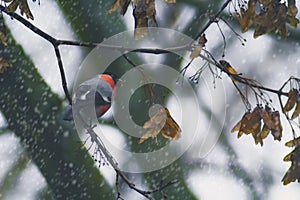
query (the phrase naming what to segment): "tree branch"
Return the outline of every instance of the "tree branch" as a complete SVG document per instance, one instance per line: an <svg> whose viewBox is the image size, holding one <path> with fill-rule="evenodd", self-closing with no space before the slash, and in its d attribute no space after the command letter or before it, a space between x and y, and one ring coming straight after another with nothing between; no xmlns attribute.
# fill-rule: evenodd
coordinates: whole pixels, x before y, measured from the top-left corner
<svg viewBox="0 0 300 200"><path fill-rule="evenodd" d="M105 146L99 137L94 131L92 126L88 125L81 116L79 112L77 116L77 117L83 125L85 129L90 136L91 137L91 141L96 143L96 145L104 155L107 160L111 166L112 166L116 173L116 182L117 192L118 198L122 198L119 196L121 196L118 188L118 178L121 177L122 179L128 186L129 187L145 197L150 200L154 200L150 195L157 192L161 192L164 189L178 182L179 181L175 180L170 181L163 185L153 190L143 190L139 188L133 183L131 182L127 176L123 173L119 167L117 162L110 153Z"/></svg>
<svg viewBox="0 0 300 200"><path fill-rule="evenodd" d="M132 52L143 53L159 54L163 54L185 50L190 51L192 48L192 44L188 44L176 47L170 48L161 49L157 48L140 48L138 49L112 45L107 45L99 43L85 42L78 41L60 40L53 37L48 34L32 24L28 21L19 15L15 13L9 13L4 6L0 5L0 10L19 21L20 22L34 32L52 44L55 50L56 56L58 63L61 75L63 89L68 100L70 104L72 104L72 100L67 88L66 78L61 59L60 53L58 47L60 45L66 45L88 47L92 48L96 47L108 49ZM277 90L250 83L238 75L231 74L227 71L214 59L213 60L201 54L199 56L203 59L210 63L214 65L223 71L229 76L234 76L240 83L263 90L280 95L287 96L288 94L279 90ZM232 0L227 0L222 6L218 12L212 16L208 22L194 38L195 40L203 34L208 28L212 23L214 23L219 16L222 12L228 5Z"/></svg>
<svg viewBox="0 0 300 200"><path fill-rule="evenodd" d="M63 89L67 99L68 100L70 105L72 105L72 99L68 91L66 79L63 65L59 49L57 45L54 45L54 48L58 64L61 76L62 84Z"/></svg>
<svg viewBox="0 0 300 200"><path fill-rule="evenodd" d="M216 22L216 21L219 16L228 5L232 0L227 0L222 6L218 12L210 17L209 21L207 23L201 30L194 38L194 40L197 40L209 27L212 23Z"/></svg>

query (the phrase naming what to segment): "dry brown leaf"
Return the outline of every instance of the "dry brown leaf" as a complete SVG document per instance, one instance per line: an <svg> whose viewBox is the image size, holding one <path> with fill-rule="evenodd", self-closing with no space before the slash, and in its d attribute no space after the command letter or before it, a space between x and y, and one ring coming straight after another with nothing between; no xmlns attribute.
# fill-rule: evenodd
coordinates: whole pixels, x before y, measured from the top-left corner
<svg viewBox="0 0 300 200"><path fill-rule="evenodd" d="M282 135L282 127L280 119L279 112L277 111L272 112L270 108L266 105L264 110L261 107L257 106L250 114L249 112L245 113L241 121L236 124L232 130L232 132L240 131L238 133L238 138L239 138L244 134L252 134L256 144L260 143L262 147L263 145L263 139L264 139L269 135L270 131L274 138L274 140L279 140L280 142ZM264 124L262 129L261 130L262 120Z"/></svg>
<svg viewBox="0 0 300 200"><path fill-rule="evenodd" d="M114 4L111 7L108 11L108 14L110 14L116 11L121 7L120 15L121 13L121 15L125 15L126 12L131 1L132 0L115 0Z"/></svg>
<svg viewBox="0 0 300 200"><path fill-rule="evenodd" d="M296 107L291 117L291 119L294 119L299 116L300 112L300 94L298 94L297 100Z"/></svg>
<svg viewBox="0 0 300 200"><path fill-rule="evenodd" d="M297 18L288 16L287 18L287 22L294 28L298 28L297 27L300 22L298 18L297 20Z"/></svg>
<svg viewBox="0 0 300 200"><path fill-rule="evenodd" d="M0 18L0 39L2 43L6 46L8 45L8 44L7 35L6 37L7 32L6 27L4 23L3 14Z"/></svg>
<svg viewBox="0 0 300 200"><path fill-rule="evenodd" d="M156 13L155 4L155 0L148 0L146 1L147 9L146 11L148 19L152 19L150 18L155 17Z"/></svg>
<svg viewBox="0 0 300 200"><path fill-rule="evenodd" d="M18 0L19 2L19 8L22 16L24 12L25 13L27 18L30 19L34 20L34 18L30 10L28 5L27 0Z"/></svg>
<svg viewBox="0 0 300 200"><path fill-rule="evenodd" d="M164 126L166 122L167 118L167 115L165 109L162 108L158 110L158 111L155 115L151 117L149 121L145 122L143 128L147 130L146 131L142 136L138 142L138 144L140 144L146 140L151 137L154 138L156 138Z"/></svg>
<svg viewBox="0 0 300 200"><path fill-rule="evenodd" d="M30 10L28 5L27 0L13 0L7 8L7 11L13 13L11 12L15 12L18 7L19 7L21 15L25 14L28 19L30 19L34 20L34 18Z"/></svg>
<svg viewBox="0 0 300 200"><path fill-rule="evenodd" d="M279 140L280 142L282 135L282 126L281 124L279 112L277 111L272 112L270 108L266 105L264 110L261 111L261 116L263 120L263 121L267 128L271 130L271 134L272 134L275 140Z"/></svg>
<svg viewBox="0 0 300 200"><path fill-rule="evenodd" d="M134 36L135 40L138 40L148 35L148 30L149 22L152 22L152 25L157 26L156 18L155 17L156 13L155 4L155 0L138 0L134 1L134 7L133 14L135 21L135 29Z"/></svg>
<svg viewBox="0 0 300 200"><path fill-rule="evenodd" d="M299 21L295 16L298 10L296 6L292 6L292 4L289 8L283 3L272 3L265 6L265 10L261 11L262 12L257 15L256 14L255 20L254 20L257 25L256 30L255 28L254 38L272 31L277 31L279 35L286 37L288 36L288 31L285 23L289 23L292 27L296 28L299 23Z"/></svg>
<svg viewBox="0 0 300 200"><path fill-rule="evenodd" d="M241 8L240 11L241 15L238 13L236 13L236 16L240 24L243 33L247 31L252 25L254 21L256 6L256 1L254 0L249 0L248 2L248 6L247 10L244 10L244 8Z"/></svg>
<svg viewBox="0 0 300 200"><path fill-rule="evenodd" d="M268 128L266 124L264 124L262 129L259 134L258 134L254 137L255 141L256 144L260 143L261 145L262 147L263 145L263 139L265 139L268 135L270 133L270 129Z"/></svg>
<svg viewBox="0 0 300 200"><path fill-rule="evenodd" d="M289 154L284 157L283 161L288 162L288 161L292 161L292 153L294 152L290 152Z"/></svg>
<svg viewBox="0 0 300 200"><path fill-rule="evenodd" d="M122 6L126 3L126 0L115 0L115 1L111 7L108 11L108 14L110 14L116 11Z"/></svg>
<svg viewBox="0 0 300 200"><path fill-rule="evenodd" d="M205 34L201 35L201 37L199 39L198 44L200 44L204 47L208 40L207 39Z"/></svg>
<svg viewBox="0 0 300 200"><path fill-rule="evenodd" d="M281 141L282 133L282 127L280 119L280 115L278 111L276 111L272 113L273 117L274 128L271 129L271 133L273 136L275 141L276 140Z"/></svg>
<svg viewBox="0 0 300 200"><path fill-rule="evenodd" d="M260 107L256 107L248 116L247 114L248 118L246 122L242 124L241 125L240 131L246 134L251 134L256 133L257 135L257 127L261 128L261 125L260 120L261 122L260 109L261 109Z"/></svg>
<svg viewBox="0 0 300 200"><path fill-rule="evenodd" d="M269 33L276 30L275 22L277 17L276 14L277 14L272 6L269 6L267 12L263 12L255 16L254 20L257 25L254 34L254 38L256 38L264 34Z"/></svg>
<svg viewBox="0 0 300 200"><path fill-rule="evenodd" d="M7 8L7 11L11 13L16 11L16 10L18 6L18 0L13 0Z"/></svg>
<svg viewBox="0 0 300 200"><path fill-rule="evenodd" d="M247 121L245 120L248 120L248 115L250 115L250 112L246 112L243 116L241 120L232 128L231 133L233 133L240 130L240 129L242 125L243 124Z"/></svg>
<svg viewBox="0 0 300 200"><path fill-rule="evenodd" d="M162 136L168 139L172 140L176 140L180 138L181 136L181 129L174 119L172 117L170 114L169 110L166 107L165 110L167 114L167 120L165 125L161 131L162 132Z"/></svg>
<svg viewBox="0 0 300 200"><path fill-rule="evenodd" d="M273 121L273 115L270 107L266 105L265 107L266 108L261 111L261 116L265 125L270 129L275 128L275 125Z"/></svg>
<svg viewBox="0 0 300 200"><path fill-rule="evenodd" d="M254 138L260 133L261 127L261 122L260 109L262 108L257 107L250 113L251 112L246 112L242 118L240 122L237 123L234 127L231 132L235 132L238 131L238 138L239 138L244 134L252 134Z"/></svg>
<svg viewBox="0 0 300 200"><path fill-rule="evenodd" d="M146 0L136 0L134 4L135 8L134 6L133 14L135 21L135 27L134 36L135 40L138 40L148 35L148 22L147 11L147 7Z"/></svg>
<svg viewBox="0 0 300 200"><path fill-rule="evenodd" d="M286 112L284 113L288 112L293 109L296 104L298 96L298 90L294 89L293 89L289 91L288 95L288 99L283 109L283 112Z"/></svg>
<svg viewBox="0 0 300 200"><path fill-rule="evenodd" d="M288 6L286 6L286 3L280 3L280 1L270 0L249 0L248 3L247 10L243 7L240 8L240 13L236 13L236 16L239 22L243 32L248 31L251 26L255 24L255 31L253 37L256 38L260 36L274 31L283 37L287 37L288 35L287 23L291 25L292 27L297 28L300 21L296 17L298 12L298 8L297 8L294 0L288 0Z"/></svg>
<svg viewBox="0 0 300 200"><path fill-rule="evenodd" d="M300 181L300 146L297 146L293 151L286 156L284 157L284 161L290 161L292 162L291 166L288 170L284 176L282 180L283 184L286 185L297 180L299 183Z"/></svg>
<svg viewBox="0 0 300 200"><path fill-rule="evenodd" d="M293 140L291 140L285 143L285 146L289 147L300 146L300 137L297 138Z"/></svg>
<svg viewBox="0 0 300 200"><path fill-rule="evenodd" d="M180 138L180 136L181 130L179 126L170 114L169 110L166 108L162 108L158 110L158 111L149 121L145 122L143 127L146 131L142 136L138 142L139 145L149 138L157 138L158 134L162 132L162 136L168 139L172 140L176 140Z"/></svg>
<svg viewBox="0 0 300 200"><path fill-rule="evenodd" d="M4 73L6 71L8 67L11 67L11 64L5 59L1 57L0 58L0 73Z"/></svg>
<svg viewBox="0 0 300 200"><path fill-rule="evenodd" d="M293 17L295 17L296 16L298 12L298 7L297 9L295 0L289 0L288 3L288 14Z"/></svg>
<svg viewBox="0 0 300 200"><path fill-rule="evenodd" d="M255 125L255 126L252 131L252 135L254 139L256 144L258 144L258 141L262 146L262 140L260 143L261 136L260 138L261 128L261 120L259 120Z"/></svg>

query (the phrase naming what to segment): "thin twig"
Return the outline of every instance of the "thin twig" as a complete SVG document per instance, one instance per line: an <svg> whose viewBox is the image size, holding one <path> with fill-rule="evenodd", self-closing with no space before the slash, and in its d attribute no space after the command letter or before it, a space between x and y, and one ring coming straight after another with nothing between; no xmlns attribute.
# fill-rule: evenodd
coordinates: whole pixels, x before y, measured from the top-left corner
<svg viewBox="0 0 300 200"><path fill-rule="evenodd" d="M96 145L104 155L111 166L112 166L116 173L117 179L116 178L116 182L120 176L124 182L132 189L139 193L145 197L150 200L154 200L150 195L159 191L161 191L167 187L168 187L178 182L179 181L175 180L171 181L164 185L154 190L148 190L150 191L140 189L133 183L129 180L129 179L121 170L118 166L117 162L107 149L101 140L95 132L92 127L85 122L80 115L80 113L77 114L79 120L80 120L88 134L90 135L91 139ZM120 195L117 196L120 197Z"/></svg>
<svg viewBox="0 0 300 200"><path fill-rule="evenodd" d="M212 23L216 22L216 20L218 17L228 5L232 0L227 0L222 6L218 12L212 16L210 18L206 25L201 29L201 31L192 39L196 40L209 28Z"/></svg>
<svg viewBox="0 0 300 200"><path fill-rule="evenodd" d="M51 43L55 49L56 55L60 55L56 53L59 53L58 46L61 45L70 45L86 47L94 47L124 51L128 51L141 53L162 54L168 53L185 50L191 50L191 44L188 44L176 47L170 48L161 49L157 48L141 48L137 49L124 47L123 46L107 45L99 43L84 42L78 41L59 40L51 36L35 26L25 19L19 15L15 13L8 13L5 7L0 5L0 10L19 21L20 22L34 32ZM202 35L207 29L211 24L215 22L217 18L221 13L227 6L232 0L227 0L216 14L211 17L209 21L197 35L195 38L196 39ZM279 94L280 95L287 96L288 94L279 90L276 90L258 85L247 82L239 77L235 77L239 82L247 85L253 87L273 93ZM57 57L61 75L63 86L64 91L69 102L71 105L71 97L67 89L67 84L64 72L62 63L60 57ZM203 59L219 68L224 71L222 67L215 61L212 60L205 56L200 54L199 56ZM225 71L227 74L232 76L232 74L229 74ZM239 76L238 74L234 76Z"/></svg>
<svg viewBox="0 0 300 200"><path fill-rule="evenodd" d="M0 10L10 16L14 18L20 22L35 33L51 43L53 45L55 52L59 68L61 76L63 89L67 99L68 100L70 105L72 105L72 100L71 96L68 91L66 78L62 62L59 49L58 50L59 43L57 42L58 40L51 36L35 26L25 19L19 15L15 13L12 13L8 12L4 6L0 5Z"/></svg>
<svg viewBox="0 0 300 200"><path fill-rule="evenodd" d="M57 45L54 45L54 48L58 64L61 76L62 84L63 89L67 99L68 99L70 105L72 105L72 99L68 91L66 79L63 65L59 49Z"/></svg>
<svg viewBox="0 0 300 200"><path fill-rule="evenodd" d="M210 59L207 57L201 54L198 56L205 60L209 63L212 64L217 67L222 71L226 73L229 77L233 77L239 82L252 87L256 88L273 93L277 94L281 96L288 96L288 94L287 92L283 92L280 90L278 90L270 88L255 84L251 83L250 82L245 80L240 74L233 74L226 70L215 60Z"/></svg>

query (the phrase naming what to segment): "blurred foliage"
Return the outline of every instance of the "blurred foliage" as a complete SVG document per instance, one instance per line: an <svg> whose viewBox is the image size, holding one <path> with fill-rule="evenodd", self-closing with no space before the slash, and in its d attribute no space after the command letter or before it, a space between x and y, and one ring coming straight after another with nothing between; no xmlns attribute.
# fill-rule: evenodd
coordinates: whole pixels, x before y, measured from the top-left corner
<svg viewBox="0 0 300 200"><path fill-rule="evenodd" d="M288 36L288 32L286 24L288 24L295 28L296 28L299 23L299 19L295 18L299 8L296 7L295 0L288 1L288 5L277 0L248 0L247 6L243 1L240 5L240 13L236 12L236 16L240 24L243 33L247 31L254 25L256 25L255 30L253 37L256 38L262 35L269 33L273 31L277 32L280 36L286 37Z"/></svg>
<svg viewBox="0 0 300 200"><path fill-rule="evenodd" d="M0 74L0 108L7 121L8 128L18 136L26 150L45 178L51 189L54 199L93 199L97 198L112 199L114 195L111 188L107 184L94 165L94 161L89 157L85 149L81 147L77 133L71 125L62 121L61 116L61 111L62 101L56 94L52 93L50 89L39 74L30 59L24 52L21 46L17 45L11 37L9 47L1 46L0 51L1 55L10 58L12 66L4 74Z"/></svg>

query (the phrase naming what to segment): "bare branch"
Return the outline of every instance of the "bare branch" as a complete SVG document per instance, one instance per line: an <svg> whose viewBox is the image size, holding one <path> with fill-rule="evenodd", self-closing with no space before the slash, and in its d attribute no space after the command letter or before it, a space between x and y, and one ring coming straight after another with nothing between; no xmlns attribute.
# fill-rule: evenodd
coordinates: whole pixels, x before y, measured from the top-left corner
<svg viewBox="0 0 300 200"><path fill-rule="evenodd" d="M228 5L232 0L227 0L222 6L218 12L210 17L209 21L207 23L201 30L194 38L194 40L196 40L209 28L212 23L216 22L216 21L218 17Z"/></svg>
<svg viewBox="0 0 300 200"><path fill-rule="evenodd" d="M61 76L62 84L63 89L67 99L68 100L70 105L72 105L72 99L68 91L66 79L63 65L61 58L60 52L58 46L56 45L54 45L54 48L58 64Z"/></svg>
<svg viewBox="0 0 300 200"><path fill-rule="evenodd" d="M82 118L78 112L78 118L91 138L91 139L101 151L104 155L111 166L112 166L116 173L116 184L118 196L117 197L122 199L121 196L118 183L119 179L120 176L124 182L132 189L139 193L145 197L150 200L154 200L151 196L151 194L158 192L160 192L164 189L178 182L177 180L173 180L153 190L143 190L139 188L133 183L129 179L121 170L119 167L117 162L107 149L101 140L93 129L93 127L87 124Z"/></svg>

